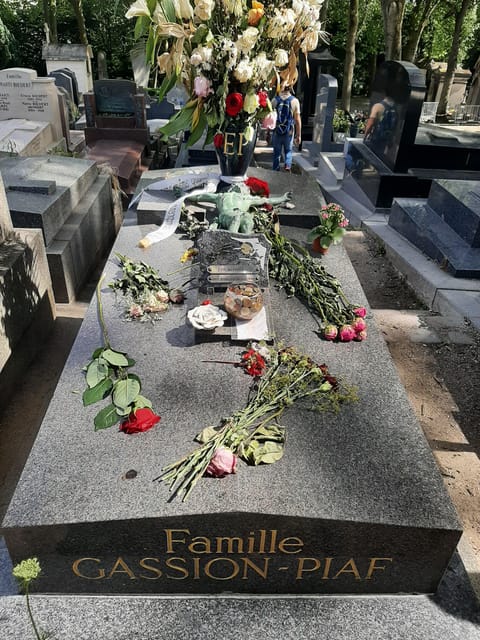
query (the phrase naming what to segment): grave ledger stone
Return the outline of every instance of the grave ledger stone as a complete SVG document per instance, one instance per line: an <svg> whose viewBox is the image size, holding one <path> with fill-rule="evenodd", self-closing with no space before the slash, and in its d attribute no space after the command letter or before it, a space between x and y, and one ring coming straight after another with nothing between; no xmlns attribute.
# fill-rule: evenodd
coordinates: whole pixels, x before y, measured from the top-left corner
<svg viewBox="0 0 480 640"><path fill-rule="evenodd" d="M434 180L427 200L400 198L394 200L388 224L456 277L469 278L480 278L480 182L476 181L443 179L445 180Z"/></svg>
<svg viewBox="0 0 480 640"><path fill-rule="evenodd" d="M44 240L56 302L72 302L91 272L111 245L114 237L114 224L112 210L112 195L110 178L99 174L96 164L90 160L54 156L33 158L6 158L0 161L0 171L4 180L14 228L40 229Z"/></svg>
<svg viewBox="0 0 480 640"><path fill-rule="evenodd" d="M3 523L3 530L13 562L36 554L44 570L36 586L41 592L88 593L241 593L245 594L410 593L435 591L460 537L459 525L428 446L401 387L381 334L371 325L368 342L330 347L316 338L317 323L300 302L271 287L271 305L275 333L319 362L327 361L332 372L359 386L360 401L344 406L337 416L310 412L301 406L291 407L282 420L289 433L284 457L277 464L254 467L241 466L236 474L220 480L202 479L186 502L171 499L167 485L152 482L165 465L180 458L196 446L192 439L198 431L245 405L251 380L235 367L202 362L206 360L237 361L240 348L227 342L202 342L185 322L185 308L173 307L157 324L123 322L113 291L105 286L120 274L114 258L107 262L105 284L101 294L111 342L137 360L135 371L142 379L142 391L161 415L161 423L146 433L128 437L115 428L95 432L92 423L99 406L82 407L81 392L85 385L82 368L101 341L95 300L89 309ZM137 246L147 229L129 223L121 229L113 250L136 260L145 260L164 276L178 267L180 256L192 243L176 234L145 252ZM365 298L342 246L338 244L325 259L325 266L339 277L349 297L362 305ZM282 226L282 231L297 241L304 241L305 231ZM196 295L188 296L187 307L195 304Z"/></svg>

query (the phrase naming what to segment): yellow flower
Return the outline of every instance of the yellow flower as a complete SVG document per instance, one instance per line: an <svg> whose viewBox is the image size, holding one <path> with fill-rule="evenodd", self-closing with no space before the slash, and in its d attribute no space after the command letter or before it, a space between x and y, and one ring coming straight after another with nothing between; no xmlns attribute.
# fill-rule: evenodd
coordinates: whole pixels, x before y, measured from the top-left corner
<svg viewBox="0 0 480 640"><path fill-rule="evenodd" d="M248 26L257 26L264 14L264 5L256 0L252 0L252 7L248 13Z"/></svg>
<svg viewBox="0 0 480 640"><path fill-rule="evenodd" d="M195 256L198 254L198 250L192 247L188 249L181 255L180 262L184 263L190 260Z"/></svg>

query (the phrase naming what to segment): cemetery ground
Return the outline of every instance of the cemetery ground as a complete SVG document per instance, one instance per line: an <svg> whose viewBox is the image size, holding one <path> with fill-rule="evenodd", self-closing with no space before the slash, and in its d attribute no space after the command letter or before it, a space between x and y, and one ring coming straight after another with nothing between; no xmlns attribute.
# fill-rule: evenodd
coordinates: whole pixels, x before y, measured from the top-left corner
<svg viewBox="0 0 480 640"><path fill-rule="evenodd" d="M390 264L380 243L360 231L349 231L343 241L366 294L371 311L383 333L411 403L427 438L464 528L467 545L461 546L461 554L467 569L478 581L480 561L480 511L478 507L480 495L480 405L477 398L480 385L480 335L464 321L452 322L426 309L398 272ZM61 372L93 293L100 271L97 271L75 303L57 305L57 318L52 335L42 348L12 397L0 415L0 512L3 517ZM479 595L480 586L474 584Z"/></svg>

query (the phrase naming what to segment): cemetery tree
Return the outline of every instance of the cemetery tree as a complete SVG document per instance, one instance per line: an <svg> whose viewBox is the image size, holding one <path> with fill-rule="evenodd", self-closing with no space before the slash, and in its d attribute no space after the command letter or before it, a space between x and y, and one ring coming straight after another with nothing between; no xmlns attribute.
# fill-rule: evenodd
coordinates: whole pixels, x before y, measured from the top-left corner
<svg viewBox="0 0 480 640"><path fill-rule="evenodd" d="M345 53L344 73L342 89L342 108L346 111L350 111L350 106L352 90L353 74L355 65L356 49L356 42L359 18L358 14L359 10L359 0L350 0L349 4L350 8Z"/></svg>
<svg viewBox="0 0 480 640"><path fill-rule="evenodd" d="M415 0L408 5L408 14L405 21L406 23L406 42L402 52L402 59L413 63L416 59L418 51L420 40L425 29L429 23L435 10L440 4L440 0Z"/></svg>
<svg viewBox="0 0 480 640"><path fill-rule="evenodd" d="M381 0L381 4L385 37L385 54L386 60L400 60L402 49L402 27L405 10L406 0Z"/></svg>
<svg viewBox="0 0 480 640"><path fill-rule="evenodd" d="M447 62L447 67L437 112L438 116L445 118L447 113L448 102L452 86L457 65L460 47L465 20L469 12L474 7L474 0L460 0L454 4L455 25L450 49Z"/></svg>
<svg viewBox="0 0 480 640"><path fill-rule="evenodd" d="M78 32L80 44L88 45L88 40L83 9L82 4L82 0L69 0L71 5L77 22Z"/></svg>
<svg viewBox="0 0 480 640"><path fill-rule="evenodd" d="M58 44L57 19L57 11L56 0L42 0L43 12L46 27L48 30L48 34L47 39L50 43L54 44Z"/></svg>
<svg viewBox="0 0 480 640"><path fill-rule="evenodd" d="M11 33L0 16L0 65L2 68L7 66L12 57L11 47L14 45L14 39Z"/></svg>

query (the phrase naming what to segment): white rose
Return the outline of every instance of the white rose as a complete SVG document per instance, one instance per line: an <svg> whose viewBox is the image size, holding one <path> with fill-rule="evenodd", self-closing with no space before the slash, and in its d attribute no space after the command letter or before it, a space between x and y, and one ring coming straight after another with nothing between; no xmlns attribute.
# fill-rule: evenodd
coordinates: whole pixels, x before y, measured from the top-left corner
<svg viewBox="0 0 480 640"><path fill-rule="evenodd" d="M283 67L287 65L289 61L289 57L287 51L283 49L277 49L275 53L275 66L279 67Z"/></svg>
<svg viewBox="0 0 480 640"><path fill-rule="evenodd" d="M274 64L272 61L267 58L265 52L261 52L253 61L254 68L257 76L260 81L265 81L269 80L273 70Z"/></svg>
<svg viewBox="0 0 480 640"><path fill-rule="evenodd" d="M187 314L188 319L192 326L197 329L210 330L223 325L228 316L227 313L216 306L211 304L197 306L190 310Z"/></svg>
<svg viewBox="0 0 480 640"><path fill-rule="evenodd" d="M253 72L253 68L249 59L244 57L239 63L236 68L234 72L234 76L240 83L246 82L252 78Z"/></svg>
<svg viewBox="0 0 480 640"><path fill-rule="evenodd" d="M237 49L241 51L246 53L250 51L254 46L258 38L259 32L256 27L248 27L239 37L236 43Z"/></svg>

